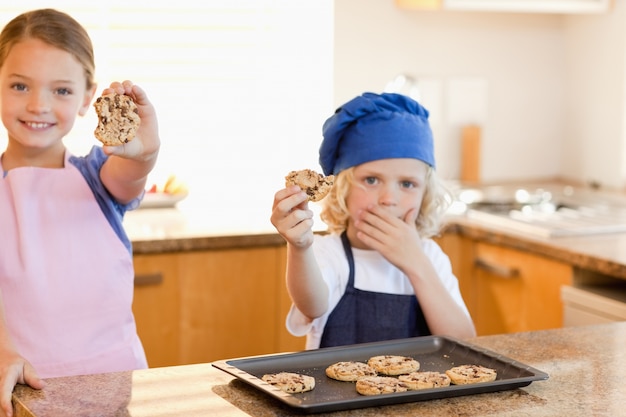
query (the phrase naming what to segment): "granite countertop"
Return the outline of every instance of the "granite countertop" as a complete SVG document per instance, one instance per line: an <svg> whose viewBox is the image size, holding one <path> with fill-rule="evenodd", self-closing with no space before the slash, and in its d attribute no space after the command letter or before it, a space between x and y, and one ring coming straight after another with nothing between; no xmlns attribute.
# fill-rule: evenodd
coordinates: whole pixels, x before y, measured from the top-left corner
<svg viewBox="0 0 626 417"><path fill-rule="evenodd" d="M510 416L609 416L626 415L624 408L626 389L621 373L626 367L626 356L623 352L626 341L626 322L501 335L477 337L469 342L536 368L549 374L549 379L532 383L525 387L506 391L330 413L315 414L321 416L399 417L404 416L483 416L487 415ZM38 391L19 384L14 391L14 405L17 417L98 416L249 416L261 417L302 415L287 406L208 364L195 364L182 366L116 373L48 379L45 389Z"/></svg>
<svg viewBox="0 0 626 417"><path fill-rule="evenodd" d="M132 243L134 254L155 254L172 252L265 246L277 246L285 243L282 237L274 231L268 219L267 225L247 227L243 229L222 228L209 216L197 211L174 208L149 208L130 211L125 214L124 227Z"/></svg>
<svg viewBox="0 0 626 417"><path fill-rule="evenodd" d="M570 209L580 208L582 212L570 211L567 215L582 219L581 213L595 216L595 220L587 217L586 229L574 220L564 220L563 214L557 216L564 224L570 221L578 227L574 233L551 236L536 232L537 227L525 227L524 222L519 222L512 228L512 221L503 221L495 216L485 215L473 216L468 213L449 216L445 232L458 234L472 239L540 255L572 265L573 267L626 280L626 234L625 230L626 212L626 193L619 190L604 190L558 181L531 182L475 186L474 190L481 190L484 195L492 194L496 203L503 196L516 196L520 190L529 193L526 197L531 199L548 195L548 201L557 207L561 204ZM591 233L595 226L604 233ZM458 196L468 187L459 187ZM529 226L535 226L530 221Z"/></svg>
<svg viewBox="0 0 626 417"><path fill-rule="evenodd" d="M133 244L134 254L156 254L169 252L284 245L284 239L271 229L271 224L248 230L221 230L214 225L204 221L202 216L196 216L174 208L167 209L142 209L127 213L124 225ZM461 215L448 216L444 233L456 233L473 239L541 255L570 264L575 267L619 278L626 279L626 233L612 233L563 237L544 237L508 229L476 219Z"/></svg>
<svg viewBox="0 0 626 417"><path fill-rule="evenodd" d="M475 220L457 216L451 219L445 229L445 233L456 233L469 238L543 256L572 265L574 267L626 280L626 233L612 233L566 237L540 237L509 230Z"/></svg>

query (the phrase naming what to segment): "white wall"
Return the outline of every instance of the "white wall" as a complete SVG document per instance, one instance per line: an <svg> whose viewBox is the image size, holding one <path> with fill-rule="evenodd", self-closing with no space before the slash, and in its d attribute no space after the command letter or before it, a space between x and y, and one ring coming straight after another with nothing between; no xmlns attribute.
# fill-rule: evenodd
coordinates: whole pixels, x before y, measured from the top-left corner
<svg viewBox="0 0 626 417"><path fill-rule="evenodd" d="M459 176L460 125L474 121L483 125L482 160L482 178L486 181L495 181L566 176L583 181L595 180L603 183L623 177L622 127L624 84L624 56L613 52L624 44L623 3L610 15L569 16L549 14L524 14L477 12L413 11L397 9L392 0L335 0L335 100L337 105L365 90L380 91L388 81L401 71L424 81L423 104L431 110L439 172L444 178L455 179ZM612 40L608 33L617 33L619 40ZM586 55L599 48L587 62ZM594 145L601 140L601 149Z"/></svg>
<svg viewBox="0 0 626 417"><path fill-rule="evenodd" d="M189 186L189 196L177 206L186 212L194 229L208 230L217 234L274 231L269 220L274 193L284 186L284 178L290 170L309 168L318 170L318 153L322 122L333 111L332 96L333 0L207 0L200 2L184 0L175 3L111 1L104 6L89 5L80 0L23 0L19 6L0 7L0 28L24 9L46 6L59 8L75 16L90 32L96 54L98 93L113 80L131 79L146 90L157 110L162 144L157 164L148 181L162 187L171 173ZM87 117L77 119L75 127L63 141L73 154L82 155L97 143L92 134L98 120L92 107ZM0 154L6 146L6 129L0 125ZM133 40L121 42L120 38Z"/></svg>
<svg viewBox="0 0 626 417"><path fill-rule="evenodd" d="M626 180L626 141L624 125L625 121L626 73L625 55L626 49L626 4L622 1L614 1L611 13L598 16L568 16L566 28L567 42L566 81L567 79L565 137L563 143L563 175L585 182L594 182L614 188L622 188Z"/></svg>

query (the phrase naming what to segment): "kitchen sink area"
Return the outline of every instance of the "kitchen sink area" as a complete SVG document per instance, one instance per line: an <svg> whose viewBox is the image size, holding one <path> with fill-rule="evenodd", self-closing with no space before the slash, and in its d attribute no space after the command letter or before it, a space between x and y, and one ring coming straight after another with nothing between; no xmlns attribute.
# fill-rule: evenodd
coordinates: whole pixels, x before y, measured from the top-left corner
<svg viewBox="0 0 626 417"><path fill-rule="evenodd" d="M575 187L567 185L531 186L492 185L481 187L458 187L454 192L456 199L450 210L452 214L463 215L471 219L479 220L484 223L542 237L561 237L626 232L626 196L613 193L602 192L589 187Z"/></svg>

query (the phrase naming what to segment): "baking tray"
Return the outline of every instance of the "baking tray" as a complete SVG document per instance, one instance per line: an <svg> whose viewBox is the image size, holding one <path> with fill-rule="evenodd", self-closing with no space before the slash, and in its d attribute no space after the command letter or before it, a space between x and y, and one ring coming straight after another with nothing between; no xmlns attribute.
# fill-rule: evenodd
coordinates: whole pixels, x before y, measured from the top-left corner
<svg viewBox="0 0 626 417"><path fill-rule="evenodd" d="M304 413L313 413L354 409L368 407L428 400L513 389L526 386L535 381L548 379L548 374L499 354L454 338L437 336L426 336L411 338L327 348L291 353L240 358L213 362L213 366L232 375L280 401ZM363 396L357 393L354 383L337 381L327 377L325 371L326 367L333 363L341 361L357 361L366 362L370 357L379 355L399 355L412 357L420 362L420 371L435 371L442 372L455 366L466 364L476 364L495 369L497 373L496 381L466 385L452 385L445 387L371 396ZM314 390L305 393L289 394L261 380L263 374L283 372L299 373L313 376L317 382Z"/></svg>

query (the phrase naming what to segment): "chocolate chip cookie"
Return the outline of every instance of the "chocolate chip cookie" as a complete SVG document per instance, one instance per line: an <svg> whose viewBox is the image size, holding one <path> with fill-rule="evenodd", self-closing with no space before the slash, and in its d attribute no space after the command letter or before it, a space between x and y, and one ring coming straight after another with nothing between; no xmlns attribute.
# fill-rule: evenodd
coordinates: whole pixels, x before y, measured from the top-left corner
<svg viewBox="0 0 626 417"><path fill-rule="evenodd" d="M308 200L314 202L322 200L330 191L334 183L334 175L325 176L309 169L303 169L305 170L291 171L285 178L286 182L286 186L297 185L308 195Z"/></svg>
<svg viewBox="0 0 626 417"><path fill-rule="evenodd" d="M289 372L280 372L273 374L266 374L262 376L262 380L273 386L274 386L287 393L299 393L313 390L315 386L315 380L312 376Z"/></svg>
<svg viewBox="0 0 626 417"><path fill-rule="evenodd" d="M114 94L108 94L100 97L93 103L98 117L98 125L94 133L95 137L104 144L113 146L120 145L128 142L134 138L140 123L137 107L132 98L126 95Z"/></svg>
<svg viewBox="0 0 626 417"><path fill-rule="evenodd" d="M497 375L497 371L493 369L478 365L468 364L454 367L446 371L446 373L451 380L452 383L456 385L461 385L494 381Z"/></svg>
<svg viewBox="0 0 626 417"><path fill-rule="evenodd" d="M367 364L376 370L377 373L385 375L395 376L403 374L407 374L419 370L421 364L416 360L409 357L394 355L381 355L372 357L368 360Z"/></svg>
<svg viewBox="0 0 626 417"><path fill-rule="evenodd" d="M374 369L365 363L353 361L341 361L343 362L338 362L331 365L326 368L325 372L328 377L336 380L353 382L363 377L370 376L376 376L377 374Z"/></svg>

